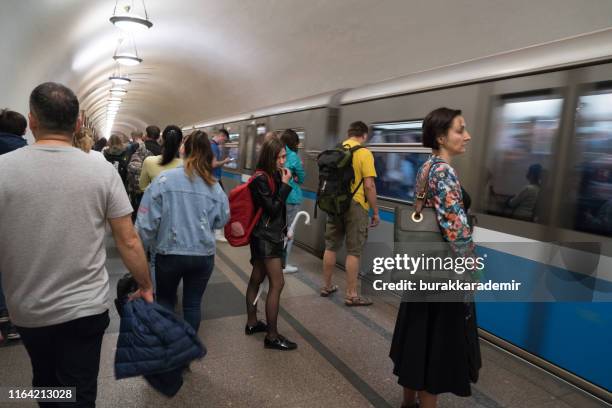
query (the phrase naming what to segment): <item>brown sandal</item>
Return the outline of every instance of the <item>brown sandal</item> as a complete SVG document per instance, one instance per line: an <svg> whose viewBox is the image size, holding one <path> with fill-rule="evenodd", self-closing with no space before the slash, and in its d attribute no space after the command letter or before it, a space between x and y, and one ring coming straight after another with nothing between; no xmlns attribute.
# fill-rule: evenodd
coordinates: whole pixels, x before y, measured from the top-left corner
<svg viewBox="0 0 612 408"><path fill-rule="evenodd" d="M345 305L350 307L355 306L368 306L373 304L373 302L367 298L363 298L359 296L355 296L357 297L345 297Z"/></svg>
<svg viewBox="0 0 612 408"><path fill-rule="evenodd" d="M328 287L325 286L320 289L320 296L323 297L327 297L338 290L338 286L336 285L332 285Z"/></svg>

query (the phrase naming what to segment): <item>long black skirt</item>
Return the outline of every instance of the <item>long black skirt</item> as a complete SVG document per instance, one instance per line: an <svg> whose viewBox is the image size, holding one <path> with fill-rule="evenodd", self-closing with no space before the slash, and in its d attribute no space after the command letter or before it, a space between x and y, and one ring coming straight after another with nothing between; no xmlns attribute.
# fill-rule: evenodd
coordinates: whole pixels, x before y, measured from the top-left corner
<svg viewBox="0 0 612 408"><path fill-rule="evenodd" d="M394 363L394 373L398 378L398 383L404 387L415 390L424 390L432 394L450 392L459 396L471 396L470 383L475 383L478 378L478 371L482 365L477 330L475 308L473 303L402 302L398 314L389 355Z"/></svg>

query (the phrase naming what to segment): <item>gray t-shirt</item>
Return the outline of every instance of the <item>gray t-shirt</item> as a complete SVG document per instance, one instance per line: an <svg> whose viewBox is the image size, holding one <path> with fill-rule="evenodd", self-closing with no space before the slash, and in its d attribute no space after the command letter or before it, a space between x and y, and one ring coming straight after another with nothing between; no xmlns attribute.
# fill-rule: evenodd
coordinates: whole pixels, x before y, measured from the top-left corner
<svg viewBox="0 0 612 408"><path fill-rule="evenodd" d="M51 147L34 145L0 156L0 271L3 287L12 321L18 326L39 327L57 324L101 313L108 309L109 278L106 270L105 231L106 220L131 214L132 208L119 175L110 163L94 160L81 150L70 147Z"/></svg>

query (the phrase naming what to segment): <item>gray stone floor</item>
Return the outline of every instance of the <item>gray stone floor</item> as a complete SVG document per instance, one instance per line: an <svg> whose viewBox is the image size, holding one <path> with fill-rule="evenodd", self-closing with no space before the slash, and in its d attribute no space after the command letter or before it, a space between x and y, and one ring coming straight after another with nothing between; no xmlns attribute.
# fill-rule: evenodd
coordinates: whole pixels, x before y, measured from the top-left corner
<svg viewBox="0 0 612 408"><path fill-rule="evenodd" d="M341 301L345 274L338 270L334 281L342 288L333 297L323 299L319 294L321 260L298 248L294 249L291 262L300 266L300 273L287 276L281 303L280 332L299 344L298 351L284 353L263 349L263 334L248 337L243 334L245 315L244 294L250 270L248 248L233 248L220 243L214 272L205 294L202 306L203 320L199 333L209 352L203 360L194 362L182 388L175 398L167 399L149 387L143 379L135 378L117 381L113 374L113 361L118 329L118 316L112 308L112 321L103 341L97 405L103 407L399 407L401 403L401 389L396 382L388 354L397 308L378 298L372 308L346 308ZM528 408L607 407L545 372L482 341L481 345L483 361L479 382L473 386L473 396L466 399L444 394L440 398L440 407L515 407ZM19 342L10 342L0 349L0 386L25 386L31 382L31 368L25 349ZM125 272L116 250L109 240L107 267L111 276L111 289ZM37 406L28 402L14 405L20 407Z"/></svg>

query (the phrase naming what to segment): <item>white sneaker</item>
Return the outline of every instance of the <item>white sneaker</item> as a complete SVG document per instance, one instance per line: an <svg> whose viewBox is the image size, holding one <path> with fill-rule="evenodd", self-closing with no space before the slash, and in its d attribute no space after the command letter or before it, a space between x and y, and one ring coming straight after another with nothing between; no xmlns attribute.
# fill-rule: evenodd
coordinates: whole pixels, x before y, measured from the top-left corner
<svg viewBox="0 0 612 408"><path fill-rule="evenodd" d="M215 237L217 241L223 242L227 242L227 240L225 238L222 230L216 230L215 233Z"/></svg>
<svg viewBox="0 0 612 408"><path fill-rule="evenodd" d="M298 268L295 266L288 264L287 264L283 270L283 273L288 274L294 273L298 272Z"/></svg>

